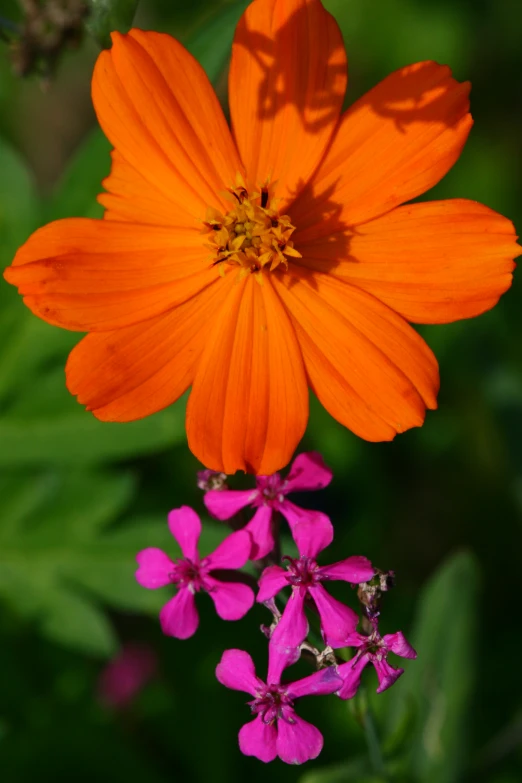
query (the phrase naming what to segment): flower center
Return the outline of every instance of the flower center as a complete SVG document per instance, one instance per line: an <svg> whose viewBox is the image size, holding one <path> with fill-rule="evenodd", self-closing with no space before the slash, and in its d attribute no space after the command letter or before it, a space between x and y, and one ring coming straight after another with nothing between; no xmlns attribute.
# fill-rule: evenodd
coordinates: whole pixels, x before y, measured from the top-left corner
<svg viewBox="0 0 522 783"><path fill-rule="evenodd" d="M312 586L318 582L321 578L318 572L318 566L316 561L312 558L303 556L297 560L286 556L282 559L288 561L287 570L287 579L289 583L295 586L308 587Z"/></svg>
<svg viewBox="0 0 522 783"><path fill-rule="evenodd" d="M378 659L376 660L381 660L386 657L388 650L383 639L378 633L374 632L369 636L367 641L359 651L361 653L365 653L369 654L371 660Z"/></svg>
<svg viewBox="0 0 522 783"><path fill-rule="evenodd" d="M202 578L199 565L194 563L190 560L180 558L175 561L175 565L170 574L170 581L178 587L189 587L194 592L199 591L203 585Z"/></svg>
<svg viewBox="0 0 522 783"><path fill-rule="evenodd" d="M238 176L237 185L228 191L233 202L233 208L225 214L209 207L207 211L203 232L208 233L209 241L206 245L213 253L213 265L217 265L221 275L225 273L224 264L241 266L241 274L258 273L265 269L271 271L282 265L286 271L288 267L288 257L301 257L290 238L295 229L288 215L280 215L276 208L276 199L271 195L269 186L262 188L260 192L249 194L240 176Z"/></svg>
<svg viewBox="0 0 522 783"><path fill-rule="evenodd" d="M259 714L264 723L270 724L279 719L286 719L288 712L292 710L293 706L292 700L284 690L284 686L274 685L266 685L254 701L249 702L252 713Z"/></svg>
<svg viewBox="0 0 522 783"><path fill-rule="evenodd" d="M282 492L284 485L284 483L278 473L276 473L270 476L261 476L257 478L257 488L261 494L263 502L270 504L271 501L277 501L280 503L284 502L284 493Z"/></svg>

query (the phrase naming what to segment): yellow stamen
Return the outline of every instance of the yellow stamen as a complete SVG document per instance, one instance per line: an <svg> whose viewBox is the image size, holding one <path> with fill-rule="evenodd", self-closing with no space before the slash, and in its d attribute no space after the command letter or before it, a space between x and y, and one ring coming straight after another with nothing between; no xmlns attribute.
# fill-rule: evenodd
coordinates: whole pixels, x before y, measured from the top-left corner
<svg viewBox="0 0 522 783"><path fill-rule="evenodd" d="M241 276L255 273L257 281L262 282L262 276L257 274L263 270L272 271L280 266L288 269L288 257L298 258L302 255L296 250L290 237L295 229L288 215L279 215L276 208L277 199L270 196L270 185L264 185L259 192L249 194L242 178L239 174L236 179L236 186L228 191L228 197L234 204L233 209L223 215L209 206L204 223L204 232L208 234L209 241L206 245L213 253L213 264L218 266L220 274L224 275L224 264L241 266Z"/></svg>

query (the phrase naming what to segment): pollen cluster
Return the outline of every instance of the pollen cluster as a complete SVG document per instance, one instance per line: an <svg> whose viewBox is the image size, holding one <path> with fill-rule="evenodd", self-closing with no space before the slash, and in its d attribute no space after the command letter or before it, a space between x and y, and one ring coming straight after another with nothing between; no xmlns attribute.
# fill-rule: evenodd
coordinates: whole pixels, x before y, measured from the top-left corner
<svg viewBox="0 0 522 783"><path fill-rule="evenodd" d="M282 264L286 271L288 267L288 257L301 257L290 238L295 229L287 215L280 215L276 208L277 199L271 197L269 186L250 195L241 180L236 186L227 191L227 195L235 205L225 215L209 206L202 230L209 235L209 241L206 246L212 251L212 264L218 266L221 274L225 273L224 264L240 265L243 274L258 273L265 269L271 272Z"/></svg>

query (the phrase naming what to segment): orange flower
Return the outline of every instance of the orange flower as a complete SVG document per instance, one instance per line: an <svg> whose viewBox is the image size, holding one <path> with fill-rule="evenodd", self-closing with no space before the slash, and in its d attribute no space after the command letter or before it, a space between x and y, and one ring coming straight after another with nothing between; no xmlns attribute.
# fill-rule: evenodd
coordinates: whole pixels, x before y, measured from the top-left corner
<svg viewBox="0 0 522 783"><path fill-rule="evenodd" d="M147 416L174 402L188 387L187 432L191 450L207 467L230 474L239 469L267 475L287 464L308 423L308 386L334 418L362 437L376 442L423 423L426 408L435 408L439 380L436 359L410 323L441 323L477 315L492 307L510 284L513 260L520 252L511 222L481 204L463 199L402 205L437 184L458 158L472 124L468 109L469 85L456 83L448 68L432 62L417 63L393 73L340 116L346 83L346 58L338 25L317 0L254 0L242 17L235 35L229 81L232 134L202 68L180 44L167 35L133 30L127 35L113 34L113 48L100 55L93 75L93 101L101 126L114 147L112 169L99 199L106 209L105 220L65 219L40 228L19 251L4 277L19 288L27 306L46 322L89 333L70 354L66 369L68 389L102 421L127 421Z"/></svg>

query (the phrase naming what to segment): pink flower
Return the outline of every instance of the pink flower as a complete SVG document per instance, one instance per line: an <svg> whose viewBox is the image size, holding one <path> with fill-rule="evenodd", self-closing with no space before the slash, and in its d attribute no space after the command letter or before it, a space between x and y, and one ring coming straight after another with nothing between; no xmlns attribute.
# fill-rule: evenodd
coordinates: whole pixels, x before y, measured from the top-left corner
<svg viewBox="0 0 522 783"><path fill-rule="evenodd" d="M329 595L321 582L332 580L340 580L355 584L370 580L375 572L369 560L361 556L353 556L329 566L319 566L316 560L317 555L330 544L333 536L326 530L306 522L299 525L298 547L300 559L284 558L288 563L286 569L279 566L270 566L263 571L259 583L258 602L266 602L273 598L279 591L288 586L292 586L292 592L283 613L271 637L271 643L282 652L288 653L293 649L298 657L298 648L308 634L308 625L304 609L307 597L313 600L320 616L323 635L327 644L339 646L350 644L358 622L358 615L349 607Z"/></svg>
<svg viewBox="0 0 522 783"><path fill-rule="evenodd" d="M316 452L307 452L299 455L294 461L286 479L282 479L279 473L268 476L257 476L255 489L242 491L230 490L226 491L212 490L205 493L204 502L209 512L218 519L225 520L232 517L240 510L249 505L257 510L255 515L244 529L251 533L253 542L251 559L256 560L266 556L274 547L274 539L272 529L273 512L279 512L286 518L297 545L299 533L298 524L306 520L312 521L316 527L332 530L331 522L325 514L300 508L286 498L289 493L300 491L322 489L330 483L333 474L325 464L320 454Z"/></svg>
<svg viewBox="0 0 522 783"><path fill-rule="evenodd" d="M294 710L294 700L306 695L330 694L338 690L341 682L333 667L324 669L293 683L281 684L281 675L287 661L270 648L267 684L257 677L252 659L248 653L236 648L225 651L216 669L217 680L229 688L246 692L253 696L253 701L248 702L255 717L253 721L244 725L239 732L239 748L245 755L254 756L264 762L273 761L277 755L283 761L290 764L300 764L319 755L323 746L323 736L316 727L299 717Z"/></svg>
<svg viewBox="0 0 522 783"><path fill-rule="evenodd" d="M162 630L167 635L182 639L192 636L198 627L199 619L195 604L195 593L201 590L207 591L214 602L218 615L224 620L237 620L244 616L253 605L254 593L250 587L241 583L240 574L233 572L223 573L223 569L239 569L247 562L251 547L251 540L248 533L241 531L230 534L212 554L200 559L197 549L201 528L200 519L190 507L184 506L169 513L168 522L171 533L181 547L183 557L173 561L160 549L148 548L139 552L136 559L139 565L136 575L137 582L144 587L154 589L171 584L177 586L177 594L161 609L160 618Z"/></svg>
<svg viewBox="0 0 522 783"><path fill-rule="evenodd" d="M392 685L404 672L404 668L396 669L389 664L387 660L388 653L392 652L401 657L412 659L417 658L417 653L407 641L402 633L398 632L381 637L377 629L370 635L354 634L354 638L349 644L360 648L351 660L337 667L339 675L343 678L343 684L337 695L343 699L349 699L354 696L360 684L362 672L368 663L372 663L377 673L379 684L376 693L381 693Z"/></svg>
<svg viewBox="0 0 522 783"><path fill-rule="evenodd" d="M118 654L107 665L101 673L98 683L98 690L99 698L104 706L115 708L122 708L128 706L147 683L155 674L157 667L157 660L154 651L147 645L131 643L124 646Z"/></svg>

